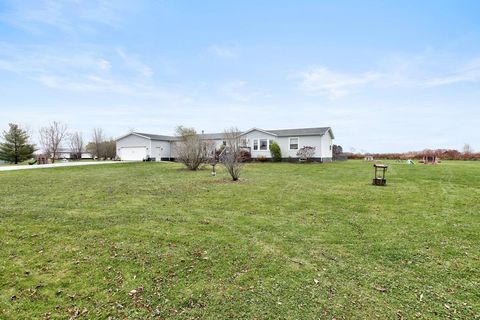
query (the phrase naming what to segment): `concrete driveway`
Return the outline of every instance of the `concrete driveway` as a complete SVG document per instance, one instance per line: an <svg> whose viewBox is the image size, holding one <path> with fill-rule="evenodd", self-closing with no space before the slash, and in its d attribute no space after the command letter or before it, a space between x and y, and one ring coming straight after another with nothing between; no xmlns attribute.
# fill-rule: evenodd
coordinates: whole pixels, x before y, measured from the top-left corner
<svg viewBox="0 0 480 320"><path fill-rule="evenodd" d="M38 165L10 165L0 166L0 171L5 171L24 170L37 169L50 168L65 167L78 166L95 165L108 164L123 163L119 161L92 161L90 162L60 162L52 164Z"/></svg>

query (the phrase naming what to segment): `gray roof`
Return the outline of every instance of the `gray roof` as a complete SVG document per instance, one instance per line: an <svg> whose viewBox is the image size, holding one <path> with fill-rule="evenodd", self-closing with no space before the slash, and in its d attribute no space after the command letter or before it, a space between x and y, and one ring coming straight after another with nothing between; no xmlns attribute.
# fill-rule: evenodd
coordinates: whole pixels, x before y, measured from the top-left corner
<svg viewBox="0 0 480 320"><path fill-rule="evenodd" d="M323 135L332 129L329 127L317 127L315 128L303 128L291 129L269 130L262 130L271 133L279 137L290 136L288 137L297 136ZM160 135L144 133L136 132L132 132L132 133L147 137L153 140L170 141L175 141L179 139L178 137L174 136ZM213 140L220 140L224 138L224 133L203 133L205 134L200 134L204 139Z"/></svg>
<svg viewBox="0 0 480 320"><path fill-rule="evenodd" d="M176 138L172 136L162 135L150 134L146 133L134 132L133 133L147 137L154 140L159 140L168 141L173 140Z"/></svg>
<svg viewBox="0 0 480 320"><path fill-rule="evenodd" d="M280 137L285 136L300 136L319 135L323 135L331 128L329 127L319 127L315 128L305 128L291 129L269 130L264 130L266 131L274 134Z"/></svg>
<svg viewBox="0 0 480 320"><path fill-rule="evenodd" d="M134 132L136 134L144 136L149 138L153 140L172 141L178 140L179 138L180 137L163 135L150 134L146 133ZM214 140L223 139L224 135L223 133L207 133L203 134L198 134L201 136L205 139Z"/></svg>
<svg viewBox="0 0 480 320"><path fill-rule="evenodd" d="M224 133L203 133L205 134L200 134L204 139L213 140L219 140L224 138Z"/></svg>

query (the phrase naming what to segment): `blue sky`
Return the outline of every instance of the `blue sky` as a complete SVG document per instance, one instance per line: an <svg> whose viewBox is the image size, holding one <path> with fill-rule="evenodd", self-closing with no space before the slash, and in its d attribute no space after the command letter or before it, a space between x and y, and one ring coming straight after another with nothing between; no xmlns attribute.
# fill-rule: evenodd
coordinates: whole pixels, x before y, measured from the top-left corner
<svg viewBox="0 0 480 320"><path fill-rule="evenodd" d="M112 137L133 130L171 135L177 125L192 126L207 132L219 132L228 127L274 129L319 126L332 126L339 145L348 151L374 152L419 150L426 148L460 148L469 142L476 151L480 148L480 1L170 1L69 1L26 0L22 1L0 1L0 129L5 129L10 121L24 125L36 136L40 127L54 120L67 123L71 131L82 130L87 138L93 127L102 127Z"/></svg>

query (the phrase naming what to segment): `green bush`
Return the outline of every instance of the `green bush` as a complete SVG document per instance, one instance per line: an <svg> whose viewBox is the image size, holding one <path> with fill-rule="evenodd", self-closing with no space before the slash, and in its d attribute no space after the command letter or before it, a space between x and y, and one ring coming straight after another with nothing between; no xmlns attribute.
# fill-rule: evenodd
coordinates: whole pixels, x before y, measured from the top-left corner
<svg viewBox="0 0 480 320"><path fill-rule="evenodd" d="M273 163L274 162L280 162L282 159L281 150L278 144L274 140L270 146L270 151Z"/></svg>

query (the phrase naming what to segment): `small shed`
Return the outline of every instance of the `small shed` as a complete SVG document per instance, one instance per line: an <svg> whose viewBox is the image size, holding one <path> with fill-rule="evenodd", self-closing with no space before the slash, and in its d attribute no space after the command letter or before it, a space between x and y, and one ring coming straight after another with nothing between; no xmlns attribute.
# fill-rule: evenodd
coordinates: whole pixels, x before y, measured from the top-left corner
<svg viewBox="0 0 480 320"><path fill-rule="evenodd" d="M374 161L374 159L372 155L367 155L364 157L364 161L368 161L369 162Z"/></svg>

